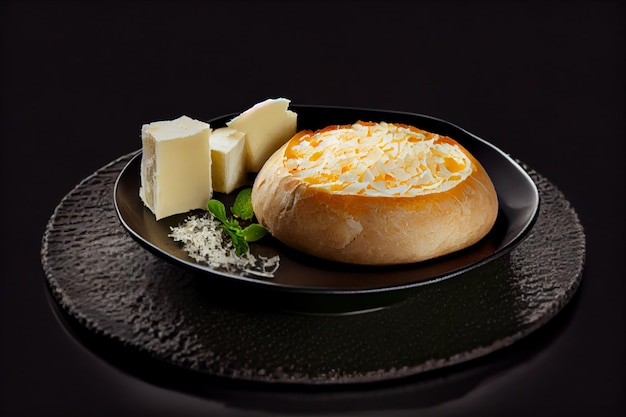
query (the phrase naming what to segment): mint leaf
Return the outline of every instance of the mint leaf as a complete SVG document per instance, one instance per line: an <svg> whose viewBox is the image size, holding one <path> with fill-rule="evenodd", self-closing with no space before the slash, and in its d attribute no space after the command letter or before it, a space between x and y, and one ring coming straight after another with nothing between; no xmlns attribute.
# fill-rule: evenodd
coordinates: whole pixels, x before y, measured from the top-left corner
<svg viewBox="0 0 626 417"><path fill-rule="evenodd" d="M245 188L238 193L235 200L234 205L231 209L232 213L237 217L243 220L251 220L254 216L252 204L251 200L251 196L252 188Z"/></svg>
<svg viewBox="0 0 626 417"><path fill-rule="evenodd" d="M241 229L237 230L231 230L227 228L224 228L230 237L232 242L235 249L236 254L239 256L249 251L249 246L247 242L244 237Z"/></svg>
<svg viewBox="0 0 626 417"><path fill-rule="evenodd" d="M226 224L228 221L224 204L218 200L212 199L208 202L208 211L219 220L223 223Z"/></svg>
<svg viewBox="0 0 626 417"><path fill-rule="evenodd" d="M245 239L243 238L239 238L233 241L235 245L236 253L239 257L245 253L249 252L249 246Z"/></svg>
<svg viewBox="0 0 626 417"><path fill-rule="evenodd" d="M246 242L253 242L259 240L267 234L267 229L259 224L253 223L248 226L242 230L242 235Z"/></svg>
<svg viewBox="0 0 626 417"><path fill-rule="evenodd" d="M239 223L236 219L232 219L232 218L223 222L223 226L228 229L236 232L241 230L241 227Z"/></svg>
<svg viewBox="0 0 626 417"><path fill-rule="evenodd" d="M212 198L208 203L207 207L209 212L222 223L221 227L230 238L235 249L236 254L240 256L250 250L248 243L261 239L267 233L267 229L257 223L252 223L243 229L237 217L245 222L253 219L254 215L251 202L251 188L245 188L237 196L231 211L236 218L228 218L224 204L220 201Z"/></svg>

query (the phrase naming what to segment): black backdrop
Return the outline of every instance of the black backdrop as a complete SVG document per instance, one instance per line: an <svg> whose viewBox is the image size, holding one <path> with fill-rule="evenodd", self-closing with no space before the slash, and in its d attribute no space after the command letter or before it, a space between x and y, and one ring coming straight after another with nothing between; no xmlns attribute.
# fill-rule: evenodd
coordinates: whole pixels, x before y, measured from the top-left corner
<svg viewBox="0 0 626 417"><path fill-rule="evenodd" d="M47 301L39 253L44 226L59 201L79 181L108 162L138 148L141 123L185 115L203 119L240 111L268 97L288 97L295 103L380 108L428 114L457 123L523 161L556 184L576 209L587 234L587 263L581 289L566 310L543 329L501 353L431 380L421 380L431 401L415 402L401 395L411 387L397 386L391 398L376 391L355 392L333 412L347 411L362 398L381 398L367 415L414 415L528 415L547 410L563 415L617 415L626 410L624 282L624 8L619 1L384 1L216 1L0 2L0 130L3 233L0 270L0 416L79 415L264 415L272 398L262 393L229 391L212 397L165 389L109 364L70 336L56 320ZM454 380L455 372L471 373L498 361L505 364L495 375L469 387L446 386L446 377ZM304 393L287 401L310 400L315 393ZM316 411L324 412L323 396Z"/></svg>

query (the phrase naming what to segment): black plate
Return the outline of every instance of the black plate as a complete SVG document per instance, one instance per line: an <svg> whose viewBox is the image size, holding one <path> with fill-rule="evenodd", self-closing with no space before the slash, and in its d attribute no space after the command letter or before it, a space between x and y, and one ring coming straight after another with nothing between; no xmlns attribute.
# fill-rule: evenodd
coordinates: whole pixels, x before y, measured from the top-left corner
<svg viewBox="0 0 626 417"><path fill-rule="evenodd" d="M282 291L233 279L207 279L207 274L181 268L146 251L120 226L111 195L117 177L135 154L128 154L116 159L81 181L58 205L48 223L42 242L42 264L54 299L76 323L98 337L97 344L110 353L116 344L134 364L144 359L145 369L184 390L191 380L220 384L245 381L286 384L331 385L387 381L424 373L477 358L511 345L550 321L571 300L581 281L585 255L585 233L572 206L548 179L525 167L539 190L541 205L537 220L522 242L509 254L434 285L420 285L407 290L366 293ZM349 311L389 301L389 294L411 295L403 302L365 314L321 315L290 314L276 309L293 308L310 312ZM240 283L236 293L221 291L230 282ZM182 373L169 374L159 365L174 365Z"/></svg>
<svg viewBox="0 0 626 417"><path fill-rule="evenodd" d="M377 110L319 106L292 105L290 108L298 113L298 129L317 129L333 124L348 124L359 120L404 123L454 138L471 152L484 166L494 183L498 196L500 208L495 226L485 238L469 248L441 258L415 264L385 267L349 265L322 260L294 251L270 237L252 245L253 254L280 255L280 267L273 278L269 279L214 270L195 262L169 237L170 227L180 224L188 215L183 214L156 221L154 215L143 204L139 196L141 151L137 153L120 174L115 185L114 204L122 224L132 237L153 253L169 261L204 275L221 288L232 287L238 290L266 290L271 293L287 295L282 301L289 300L287 309L309 310L312 304L314 311L349 311L380 307L406 297L415 288L463 274L505 255L524 238L532 226L538 212L539 198L536 186L524 169L498 148L457 126L439 119L419 114ZM229 114L208 121L214 129L225 125L236 114ZM227 207L231 206L235 195L218 194L213 197L223 201Z"/></svg>

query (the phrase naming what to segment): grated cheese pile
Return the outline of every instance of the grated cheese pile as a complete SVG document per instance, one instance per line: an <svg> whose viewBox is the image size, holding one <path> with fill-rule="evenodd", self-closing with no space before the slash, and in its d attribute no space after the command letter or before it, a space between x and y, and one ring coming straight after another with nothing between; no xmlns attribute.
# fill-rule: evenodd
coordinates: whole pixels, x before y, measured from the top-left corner
<svg viewBox="0 0 626 417"><path fill-rule="evenodd" d="M285 165L293 175L298 177L313 187L339 194L382 196L414 196L449 190L469 176L472 171L471 161L456 143L445 137L406 125L387 123L358 122L350 126L332 126L317 132L308 132L292 140L285 153Z"/></svg>
<svg viewBox="0 0 626 417"><path fill-rule="evenodd" d="M197 262L213 269L230 273L258 276L271 279L279 266L279 256L270 257L256 256L249 252L238 256L230 239L226 238L218 220L206 212L203 216L191 215L179 226L171 227L171 232L168 236L183 244L183 248L188 255Z"/></svg>

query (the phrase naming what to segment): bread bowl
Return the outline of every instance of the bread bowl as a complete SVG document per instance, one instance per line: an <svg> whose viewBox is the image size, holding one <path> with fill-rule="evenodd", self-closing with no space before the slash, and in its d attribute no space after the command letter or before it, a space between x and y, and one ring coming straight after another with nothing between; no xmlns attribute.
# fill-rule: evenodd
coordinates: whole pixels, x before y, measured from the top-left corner
<svg viewBox="0 0 626 417"><path fill-rule="evenodd" d="M425 131L413 126L395 123L359 121L351 125L334 125L315 131L300 131L270 157L259 172L253 185L252 202L256 218L276 238L290 247L320 258L346 263L369 265L389 265L419 262L448 254L469 247L485 236L494 225L499 210L496 191L485 169L469 152L452 138Z"/></svg>

